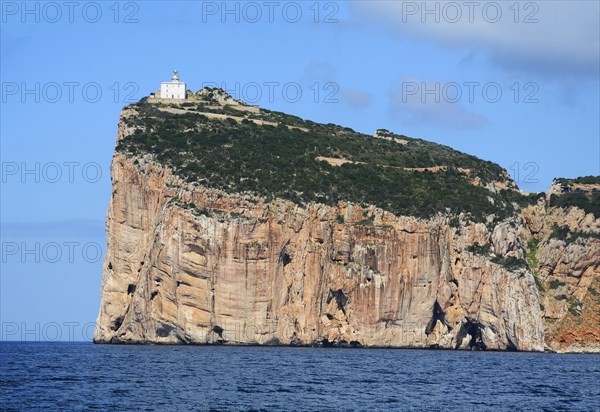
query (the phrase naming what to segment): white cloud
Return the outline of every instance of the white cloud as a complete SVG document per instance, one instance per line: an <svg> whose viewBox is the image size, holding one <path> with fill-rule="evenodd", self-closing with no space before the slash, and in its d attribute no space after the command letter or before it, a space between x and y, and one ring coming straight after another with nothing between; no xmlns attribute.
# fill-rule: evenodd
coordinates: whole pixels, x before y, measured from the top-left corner
<svg viewBox="0 0 600 412"><path fill-rule="evenodd" d="M488 56L493 62L507 67L536 72L541 75L572 74L577 76L583 74L597 76L600 58L600 1L553 1L519 2L516 8L514 2L495 2L483 1L467 2L429 1L358 1L349 3L354 18L361 21L367 20L384 25L395 33L433 40L447 47L466 47ZM496 17L498 8L502 17Z"/></svg>
<svg viewBox="0 0 600 412"><path fill-rule="evenodd" d="M343 101L347 103L351 106L357 108L364 108L370 106L372 102L372 96L370 93L350 88L343 88L340 92L341 97Z"/></svg>
<svg viewBox="0 0 600 412"><path fill-rule="evenodd" d="M409 125L430 126L442 129L449 129L464 130L477 129L489 123L489 121L486 117L470 111L462 104L458 101L454 102L421 93L407 93L406 84L423 84L415 79L411 78L405 80L402 84L392 88L390 93L391 105L391 112L392 116Z"/></svg>
<svg viewBox="0 0 600 412"><path fill-rule="evenodd" d="M304 72L305 77L311 80L322 81L322 82L329 81L335 76L337 70L335 66L331 62L327 61L321 62L312 61L305 67Z"/></svg>

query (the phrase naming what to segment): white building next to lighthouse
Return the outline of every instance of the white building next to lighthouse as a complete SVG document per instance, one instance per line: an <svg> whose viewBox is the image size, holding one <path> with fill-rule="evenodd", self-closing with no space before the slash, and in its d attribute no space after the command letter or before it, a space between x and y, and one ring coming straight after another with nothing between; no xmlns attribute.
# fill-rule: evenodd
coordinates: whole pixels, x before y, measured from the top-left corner
<svg viewBox="0 0 600 412"><path fill-rule="evenodd" d="M179 79L178 71L174 69L171 82L162 82L160 90L160 99L178 99L182 100L186 99L186 82L180 82Z"/></svg>

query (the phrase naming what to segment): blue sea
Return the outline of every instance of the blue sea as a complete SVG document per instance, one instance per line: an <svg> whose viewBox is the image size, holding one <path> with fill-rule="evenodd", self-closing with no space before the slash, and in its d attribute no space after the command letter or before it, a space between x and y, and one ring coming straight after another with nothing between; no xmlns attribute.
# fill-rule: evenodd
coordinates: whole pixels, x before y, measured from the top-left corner
<svg viewBox="0 0 600 412"><path fill-rule="evenodd" d="M4 343L0 344L0 410L60 410L259 411L447 411L472 411L559 410L600 411L600 356L427 350L299 348L276 347L170 346L142 346L96 345L89 343Z"/></svg>

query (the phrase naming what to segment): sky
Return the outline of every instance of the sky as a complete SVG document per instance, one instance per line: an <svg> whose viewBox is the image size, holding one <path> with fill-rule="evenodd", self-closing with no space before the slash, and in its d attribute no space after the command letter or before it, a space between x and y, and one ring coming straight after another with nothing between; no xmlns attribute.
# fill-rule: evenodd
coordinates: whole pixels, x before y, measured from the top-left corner
<svg viewBox="0 0 600 412"><path fill-rule="evenodd" d="M111 192L110 166L121 108L157 90L175 68L193 92L205 86L222 87L235 97L266 108L293 114L313 121L343 125L371 135L379 128L440 143L502 165L524 191L546 191L554 178L600 175L600 3L596 1L477 1L473 2L417 1L308 1L147 1L1 2L0 41L0 133L1 185L0 340L90 340L99 307L103 255L106 249L104 222Z"/></svg>

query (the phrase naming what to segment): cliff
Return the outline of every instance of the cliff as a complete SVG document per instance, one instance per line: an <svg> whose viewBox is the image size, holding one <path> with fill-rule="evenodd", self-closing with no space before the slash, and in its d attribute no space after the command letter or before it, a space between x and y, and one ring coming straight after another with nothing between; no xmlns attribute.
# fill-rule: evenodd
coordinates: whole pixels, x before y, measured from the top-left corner
<svg viewBox="0 0 600 412"><path fill-rule="evenodd" d="M123 110L111 173L113 188L107 219L107 248L102 285L102 302L94 336L97 343L186 343L318 345L509 350L591 350L600 342L598 319L598 237L600 222L594 215L575 207L552 208L544 196L521 196L502 168L439 145L381 131L371 138L337 126L315 124L275 112L246 110L242 103L226 104L205 88L194 103L166 104L142 102ZM577 239L556 239L556 228L567 225ZM370 188L385 181L383 190Z"/></svg>
<svg viewBox="0 0 600 412"><path fill-rule="evenodd" d="M599 208L598 196L594 199L593 210L583 201L581 193L562 195L557 195L559 185L555 184L548 192L547 198L522 210L522 234L528 239L526 249L530 266L538 281L544 312L545 338L548 350L563 352L600 352L600 240L598 234L600 230ZM570 206L572 199L577 206Z"/></svg>

